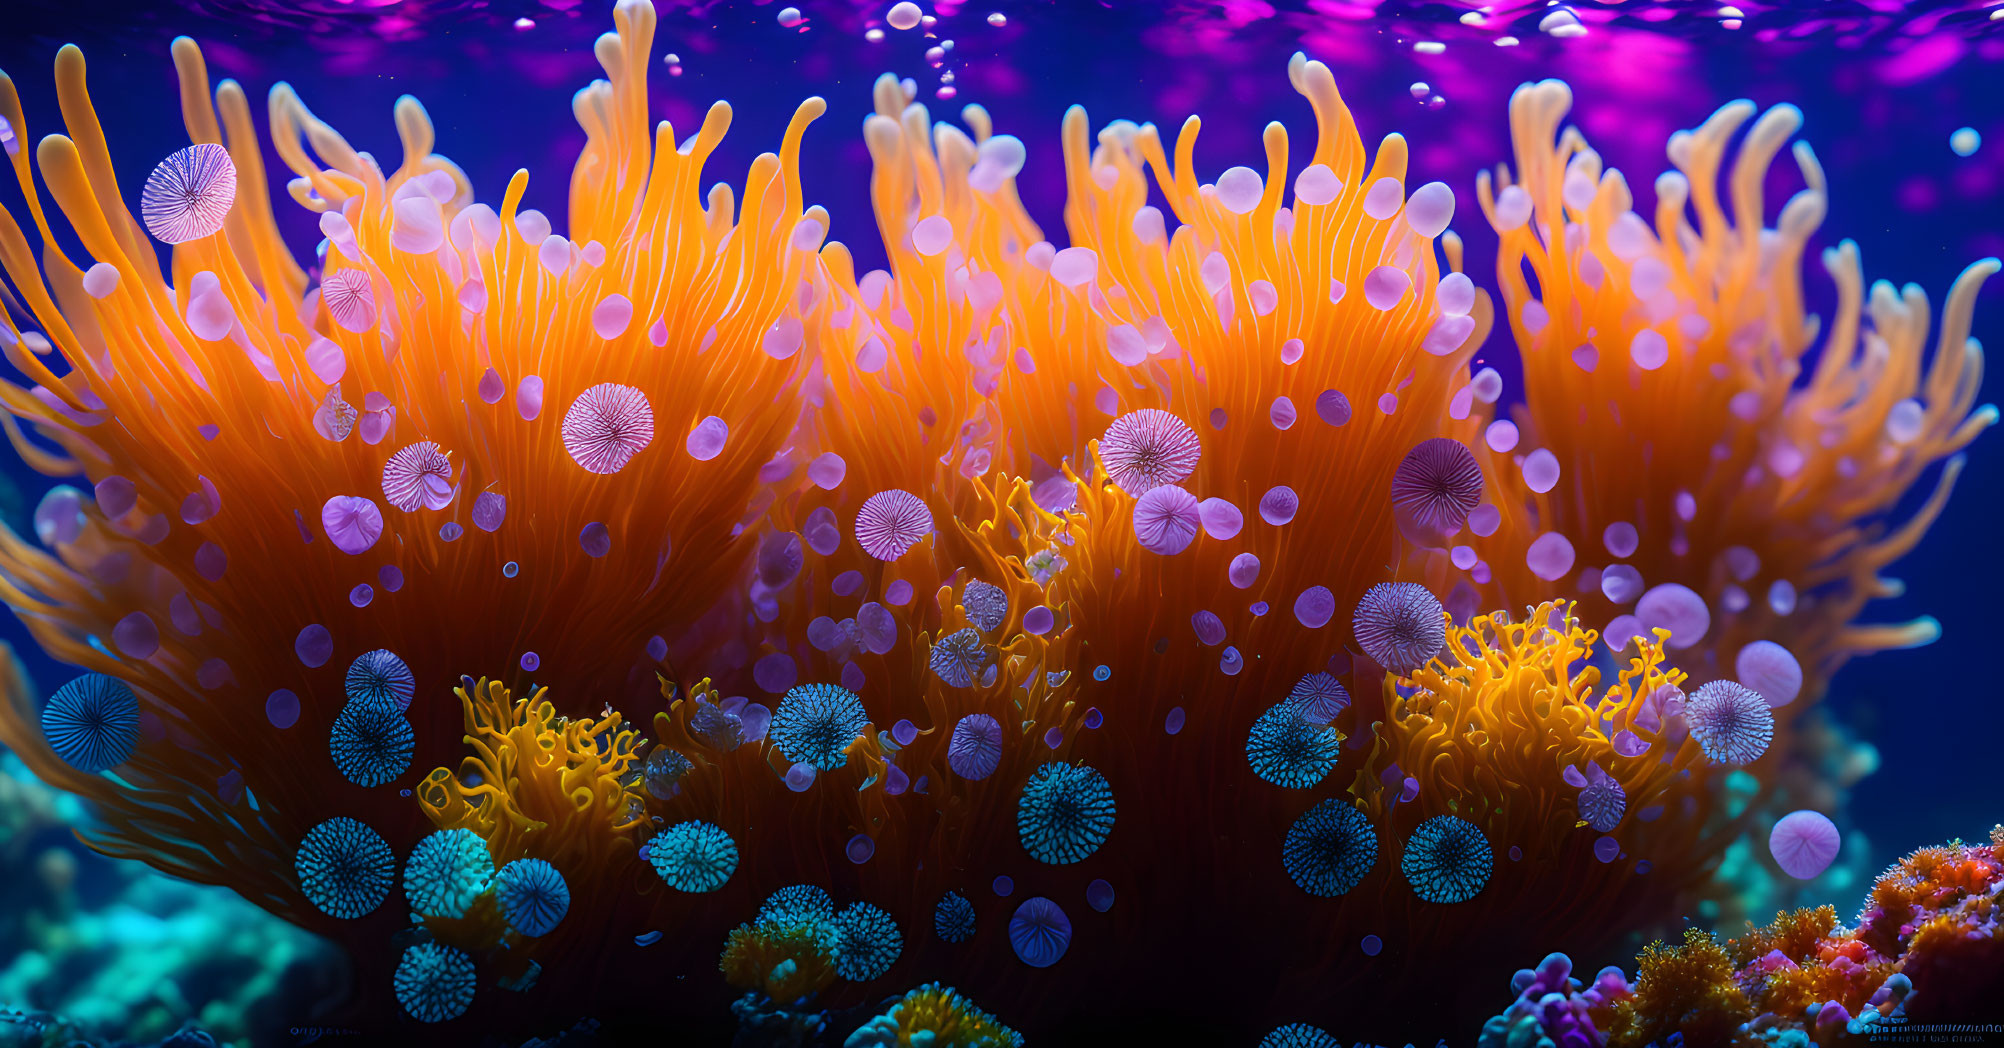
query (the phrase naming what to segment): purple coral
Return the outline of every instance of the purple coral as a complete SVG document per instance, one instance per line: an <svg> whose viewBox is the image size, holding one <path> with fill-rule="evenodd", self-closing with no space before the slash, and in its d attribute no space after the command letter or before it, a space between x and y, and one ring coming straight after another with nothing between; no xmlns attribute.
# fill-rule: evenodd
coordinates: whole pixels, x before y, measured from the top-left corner
<svg viewBox="0 0 2004 1048"><path fill-rule="evenodd" d="M1595 1048L1606 1040L1594 1024L1590 1012L1634 991L1619 968L1611 966L1602 969L1588 986L1571 977L1572 963L1567 954L1556 952L1547 955L1536 969L1518 970L1511 982L1517 997L1507 1010L1486 1022L1477 1042L1478 1048L1500 1048L1523 1044L1551 1044L1563 1048Z"/></svg>

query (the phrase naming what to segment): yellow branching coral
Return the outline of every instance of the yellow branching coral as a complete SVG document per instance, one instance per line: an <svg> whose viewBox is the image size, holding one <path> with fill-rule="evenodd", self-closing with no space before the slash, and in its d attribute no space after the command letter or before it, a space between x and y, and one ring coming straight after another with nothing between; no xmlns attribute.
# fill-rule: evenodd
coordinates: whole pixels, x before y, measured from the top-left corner
<svg viewBox="0 0 2004 1048"><path fill-rule="evenodd" d="M1660 941L1649 945L1639 957L1633 995L1617 1002L1607 1041L1609 1048L1642 1048L1678 1033L1689 1048L1722 1048L1735 1042L1738 1028L1752 1017L1747 999L1736 983L1734 966L1724 947L1710 934L1695 928L1686 930L1682 946L1672 947Z"/></svg>
<svg viewBox="0 0 2004 1048"><path fill-rule="evenodd" d="M719 965L727 983L739 989L761 993L775 1002L791 1006L825 990L836 978L838 932L827 922L769 920L739 926L729 934Z"/></svg>
<svg viewBox="0 0 2004 1048"><path fill-rule="evenodd" d="M647 815L637 777L636 734L616 711L597 719L560 717L542 687L526 698L516 699L501 682L482 679L456 689L463 710L466 743L472 751L458 769L434 768L417 791L418 802L436 828L469 828L486 840L498 864L529 856L547 861L567 875L615 868L633 857Z"/></svg>
<svg viewBox="0 0 2004 1048"><path fill-rule="evenodd" d="M521 978L532 960L547 969L591 955L593 933L602 933L616 922L623 897L635 891L638 846L649 823L638 771L637 735L617 712L607 710L601 718L563 718L547 698L548 687L518 700L503 683L482 678L455 689L462 710L466 755L457 769L436 767L415 790L418 806L436 829L467 829L484 839L497 867L525 858L547 861L566 882L569 899L564 935L527 939L511 930L492 891L483 893L465 915L452 918L426 917L424 924L437 940L487 957L503 978ZM563 970L554 981L577 977Z"/></svg>
<svg viewBox="0 0 2004 1048"><path fill-rule="evenodd" d="M1451 811L1473 821L1500 847L1515 848L1529 861L1549 861L1590 836L1581 809L1583 770L1598 767L1617 784L1624 803L1608 829L1631 855L1646 858L1657 880L1688 886L1715 853L1705 842L1722 830L1710 821L1711 796L1704 780L1704 757L1695 741L1674 731L1663 716L1657 692L1683 684L1686 675L1666 663L1662 635L1640 641L1640 651L1603 690L1600 669L1590 660L1599 635L1578 623L1571 604L1549 603L1530 609L1521 622L1501 612L1448 628L1444 654L1408 677L1410 696L1389 677L1385 686L1385 719L1372 727L1376 738L1351 787L1373 814L1399 825ZM1401 813L1396 791L1377 789L1380 778L1394 768L1418 781L1418 799Z"/></svg>
<svg viewBox="0 0 2004 1048"><path fill-rule="evenodd" d="M938 983L930 983L911 991L885 1014L897 1024L895 1044L904 1048L1009 1048L1022 1043L1022 1037L951 988Z"/></svg>

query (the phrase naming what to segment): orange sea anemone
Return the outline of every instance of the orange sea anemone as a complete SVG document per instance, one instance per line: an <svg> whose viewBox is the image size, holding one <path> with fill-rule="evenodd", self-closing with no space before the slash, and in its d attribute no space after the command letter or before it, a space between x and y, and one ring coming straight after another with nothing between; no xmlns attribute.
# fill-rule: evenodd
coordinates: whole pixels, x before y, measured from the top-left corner
<svg viewBox="0 0 2004 1048"><path fill-rule="evenodd" d="M1483 595L1536 594L1577 579L1586 620L1625 635L1670 621L1645 598L1656 587L1681 586L1703 599L1704 619L1671 639L1685 666L1708 677L1735 675L1750 643L1774 641L1793 656L1801 681L1782 701L1813 699L1840 663L1853 654L1930 642L1939 630L1931 618L1891 627L1856 623L1865 602L1900 592L1879 570L1912 548L1939 513L1963 466L1955 454L1997 419L1993 406L1975 407L1984 355L1969 333L1976 291L2000 266L1994 258L1970 265L1949 293L1931 354L1926 293L1881 282L1865 289L1856 245L1846 241L1821 259L1839 294L1828 322L1804 312L1800 267L1806 242L1824 218L1829 190L1812 149L1798 141L1792 152L1804 184L1768 229L1762 179L1803 118L1795 106L1778 105L1753 122L1727 171L1731 137L1755 115L1751 102L1734 102L1668 144L1676 169L1657 178L1654 218L1636 214L1630 186L1572 129L1559 130L1573 98L1563 83L1548 81L1518 89L1510 105L1517 166L1479 180L1484 212L1500 234L1500 291L1524 368L1525 402L1487 430L1482 450L1486 470L1510 486L1495 532L1466 539L1494 575ZM1889 531L1881 522L1930 467L1946 459L1932 494L1909 519ZM1541 573L1525 553L1546 534L1566 540L1566 564ZM1542 454L1557 467L1541 482L1532 461Z"/></svg>
<svg viewBox="0 0 2004 1048"><path fill-rule="evenodd" d="M1734 717L1813 697L1845 654L1925 638L1851 622L1948 496L1952 462L1922 513L1886 536L1872 522L1992 418L1971 408L1981 356L1966 336L1979 265L1952 292L1932 365L1924 369L1925 299L1862 291L1852 250L1831 255L1843 308L1812 376L1793 267L1822 204L1821 172L1798 150L1808 189L1764 232L1757 183L1794 119L1770 114L1742 148L1729 222L1711 188L1737 107L1676 142L1653 229L1561 119L1564 88L1529 86L1512 103L1520 181L1482 194L1502 238L1502 292L1528 375L1512 460L1490 376L1468 373L1494 315L1461 267L1447 186L1407 187L1406 143L1392 135L1368 153L1325 65L1297 55L1286 72L1318 120L1311 149L1268 126L1265 165L1200 177L1193 118L1168 148L1154 126L1064 118L1067 247L1046 240L1014 194L1024 146L971 106L955 130L886 77L864 128L889 269L860 274L800 185L801 138L823 104L810 99L737 191L697 183L731 116L720 102L687 142L645 113L653 8L622 0L577 110L588 140L570 181L567 233L525 207L526 172L490 207L443 156L415 100L396 107L406 158L388 172L276 86L268 115L293 202L319 214L325 256L301 268L278 240L244 92L210 85L194 44L175 43L191 142L228 147L237 188L220 230L176 243L166 269L124 200L73 48L56 61L69 135L43 138L33 159L92 264L60 251L27 154L13 159L42 260L13 212L0 211L0 262L56 352L5 350L31 386L0 385L9 435L30 465L92 485L43 546L0 534L0 593L53 656L131 685L144 738L109 776L70 768L46 742L25 689L9 685L0 734L39 775L100 805L93 845L243 894L346 945L359 961L358 1022L389 1026L390 966L404 949L476 966L480 988L455 1030L517 1029L579 1014L710 1032L736 992L850 1008L943 976L1025 1028L1235 1034L1303 1020L1414 1037L1413 1011L1357 1017L1340 994L1434 985L1442 968L1501 963L1527 920L1599 950L1699 892L1738 824L1722 793L1703 686L1731 685ZM412 923L388 880L422 837L442 830L483 862L546 861L570 893L567 915L543 936L514 927L490 885L461 914ZM1625 600L1573 592L1599 541L1646 583L1683 588L1662 622L1619 623ZM294 857L312 827L326 847L377 906L343 921L308 903ZM796 883L827 893L836 932L761 933L759 900ZM1003 1040L1000 1023L931 988L905 1010ZM1651 959L1711 980L1716 943ZM1456 989L1417 1020L1457 1031L1470 1014ZM1140 978L1096 978L1150 956L1176 957ZM25 131L11 81L0 81L0 114ZM1251 964L1281 941L1300 966ZM1741 990L1704 981L1696 1008Z"/></svg>

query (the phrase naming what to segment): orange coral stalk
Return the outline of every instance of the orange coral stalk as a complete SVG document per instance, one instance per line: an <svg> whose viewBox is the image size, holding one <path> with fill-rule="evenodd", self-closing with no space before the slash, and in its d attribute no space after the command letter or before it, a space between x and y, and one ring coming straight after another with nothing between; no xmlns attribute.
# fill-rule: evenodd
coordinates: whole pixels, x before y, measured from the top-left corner
<svg viewBox="0 0 2004 1048"><path fill-rule="evenodd" d="M1654 220L1633 214L1631 191L1618 171L1607 171L1576 130L1557 131L1572 101L1565 85L1551 81L1519 89L1510 108L1519 175L1480 179L1482 206L1501 236L1498 269L1507 314L1524 362L1527 405L1513 418L1522 435L1517 457L1542 447L1557 456L1563 476L1548 494L1527 491L1509 454L1485 453L1485 471L1509 483L1499 532L1469 541L1495 571L1494 593L1540 593L1546 587L1525 568L1524 550L1540 533L1569 537L1583 569L1625 559L1648 585L1679 582L1705 598L1713 620L1698 656L1727 674L1741 646L1764 637L1791 649L1805 669L1809 698L1850 654L1927 643L1939 629L1930 618L1892 628L1853 624L1866 601L1898 592L1878 571L1913 547L1939 512L1961 469L1956 454L1997 418L1993 407L1974 407L1982 375L1982 350L1968 337L1976 290L1999 266L1995 259L1972 264L1950 290L1930 362L1928 300L1919 290L1878 283L1865 293L1856 246L1848 242L1822 256L1839 294L1832 321L1821 326L1803 311L1799 270L1803 247L1822 219L1828 197L1822 170L1806 143L1792 149L1806 187L1786 203L1775 228L1763 228L1762 178L1802 119L1794 106L1777 106L1755 122L1726 173L1727 141L1755 113L1750 103L1735 102L1669 144L1677 170L1659 177ZM1877 523L1929 467L1946 459L1933 495L1908 521L1889 531ZM1628 557L1602 549L1602 532L1618 522L1634 525L1641 545ZM1590 622L1604 623L1629 609L1593 595L1582 605ZM1731 215L1719 198L1722 171Z"/></svg>

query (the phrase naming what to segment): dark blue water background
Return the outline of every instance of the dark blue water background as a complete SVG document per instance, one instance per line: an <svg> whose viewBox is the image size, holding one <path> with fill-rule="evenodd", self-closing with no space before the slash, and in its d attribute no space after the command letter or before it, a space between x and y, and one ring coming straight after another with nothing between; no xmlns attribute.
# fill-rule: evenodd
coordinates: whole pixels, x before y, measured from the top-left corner
<svg viewBox="0 0 2004 1048"><path fill-rule="evenodd" d="M943 8L934 27L865 39L890 5L806 2L804 27L782 28L779 3L664 3L652 62L654 114L690 134L713 99L729 100L737 117L708 174L737 184L756 153L774 148L796 103L819 93L830 109L807 137L804 185L866 267L882 260L868 200L869 159L859 136L873 78L885 71L914 78L937 120L975 101L1030 147L1021 193L1048 236L1062 243L1059 119L1073 102L1086 105L1097 127L1114 118L1155 121L1169 136L1188 112L1205 119L1197 157L1207 180L1234 163L1265 169L1258 136L1268 119L1289 124L1299 158L1314 132L1310 109L1286 84L1285 61L1298 48L1330 63L1369 143L1395 130L1414 143L1411 185L1437 178L1455 186L1472 275L1486 285L1495 247L1474 203L1474 172L1507 159L1505 102L1519 82L1555 75L1574 83L1577 119L1608 163L1626 171L1646 215L1665 137L1736 97L1798 104L1834 188L1829 217L1812 250L1849 236L1861 244L1868 277L1920 284L1936 303L1965 263L2004 251L2004 26L1974 4L1743 4L1745 23L1726 29L1714 4L1580 4L1589 35L1561 40L1537 31L1544 6L1498 11L1481 27L1457 21L1472 4L1004 3ZM90 84L130 201L157 159L186 144L167 44L184 32L203 43L213 77L243 82L262 126L264 91L282 79L352 142L393 164L399 152L390 110L400 94L419 96L439 129L438 149L465 167L481 200L496 201L516 167L532 172L526 201L563 227L570 165L584 139L570 113L571 94L599 73L590 44L612 25L607 2L362 1L11 2L0 20L0 64L24 95L28 143L60 127L49 67L59 45L76 42L90 59ZM1895 567L1908 595L1867 608L1872 621L1936 615L1944 635L1934 646L1854 661L1836 679L1828 703L1883 756L1881 770L1858 786L1850 813L1882 859L1921 843L1978 834L2003 815L1993 766L2000 687L1992 673L2000 580L1997 515L2004 502L2004 433L1978 440L1961 490L1919 550ZM46 688L67 678L8 615L1 631ZM1994 281L1980 302L1976 336L2004 349L2004 285ZM318 239L312 219L276 190L281 227L302 254ZM17 530L49 481L0 453L26 504L10 521ZM1969 124L1989 142L1971 159L1950 151L1949 134ZM1788 169L1770 179L1770 213L1800 182ZM1513 374L1507 337L1492 337L1486 360ZM1828 280L1809 274L1813 306L1829 308ZM1408 90L1421 80L1446 101L1431 108ZM938 68L924 54L949 38L955 45ZM944 103L934 96L948 70L959 97ZM1421 39L1447 43L1441 55L1416 52ZM285 171L267 145L268 169Z"/></svg>

